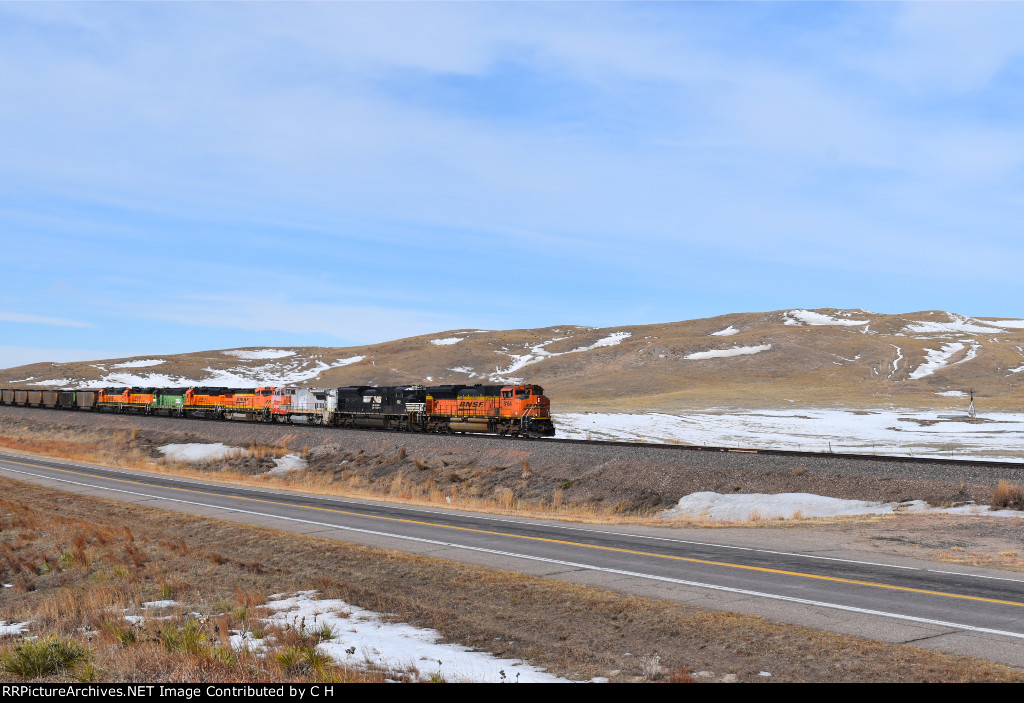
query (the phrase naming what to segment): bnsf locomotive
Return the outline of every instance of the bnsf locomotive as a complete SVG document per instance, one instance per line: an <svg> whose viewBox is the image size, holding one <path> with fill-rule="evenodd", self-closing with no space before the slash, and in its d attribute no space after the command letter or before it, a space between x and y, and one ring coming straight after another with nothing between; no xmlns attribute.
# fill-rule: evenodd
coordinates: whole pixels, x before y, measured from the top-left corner
<svg viewBox="0 0 1024 703"><path fill-rule="evenodd" d="M534 437L554 436L555 432L550 415L550 403L539 386L446 385L431 387L409 385L382 387L353 386L334 388L310 388L290 386L237 389L219 387L153 388L124 387L80 390L46 390L0 389L0 404L20 406L262 422L278 422L351 427L368 427L423 432L465 432Z"/></svg>

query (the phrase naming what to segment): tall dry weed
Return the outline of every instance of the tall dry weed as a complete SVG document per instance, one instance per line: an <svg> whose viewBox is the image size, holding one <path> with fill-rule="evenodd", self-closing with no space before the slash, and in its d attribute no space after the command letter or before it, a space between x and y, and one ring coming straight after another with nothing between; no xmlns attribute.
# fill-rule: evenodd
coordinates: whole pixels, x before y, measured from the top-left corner
<svg viewBox="0 0 1024 703"><path fill-rule="evenodd" d="M992 507L1001 509L1024 510L1024 486L1004 480L1000 480L996 488L993 492L992 501Z"/></svg>

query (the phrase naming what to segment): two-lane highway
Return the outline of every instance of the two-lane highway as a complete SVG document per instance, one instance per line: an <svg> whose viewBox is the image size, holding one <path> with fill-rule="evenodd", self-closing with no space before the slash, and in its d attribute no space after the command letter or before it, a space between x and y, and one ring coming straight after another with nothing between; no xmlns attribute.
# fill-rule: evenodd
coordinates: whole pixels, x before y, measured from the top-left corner
<svg viewBox="0 0 1024 703"><path fill-rule="evenodd" d="M760 546L755 528L740 542L713 539L716 532L615 526L605 527L473 513L246 487L4 453L0 453L0 474L66 490L169 509L531 573L724 610L760 614L781 620L888 641L912 641L928 646L1024 666L1024 575L873 557L823 546L812 551Z"/></svg>

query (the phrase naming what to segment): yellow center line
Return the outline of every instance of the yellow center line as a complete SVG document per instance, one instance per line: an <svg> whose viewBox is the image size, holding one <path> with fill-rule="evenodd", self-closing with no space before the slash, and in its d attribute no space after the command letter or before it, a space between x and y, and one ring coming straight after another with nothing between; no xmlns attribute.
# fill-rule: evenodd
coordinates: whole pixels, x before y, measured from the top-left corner
<svg viewBox="0 0 1024 703"><path fill-rule="evenodd" d="M790 576L861 586L998 604L1024 607L1024 603L893 585L889 584L740 564L648 552L623 548L590 544L558 539L515 534L477 528L448 525L415 519L372 515L351 511L307 505L303 505L237 495L227 495L207 491L169 486L173 490L201 495L228 497L258 503L288 507L299 507L344 515L410 524L555 544L699 564ZM98 478L153 488L160 487L145 482L126 479L105 477L90 473L7 459L2 460L10 463L94 478Z"/></svg>

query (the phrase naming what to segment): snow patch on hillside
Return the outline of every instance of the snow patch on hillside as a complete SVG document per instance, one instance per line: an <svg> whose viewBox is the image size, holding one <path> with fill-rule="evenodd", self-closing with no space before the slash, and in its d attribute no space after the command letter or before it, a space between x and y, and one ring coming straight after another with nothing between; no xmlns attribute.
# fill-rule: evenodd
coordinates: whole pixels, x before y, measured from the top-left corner
<svg viewBox="0 0 1024 703"><path fill-rule="evenodd" d="M361 355L337 360L331 363L294 356L293 352L288 353L293 356L282 361L270 361L256 365L223 369L204 368L205 376L201 378L192 378L155 373L135 374L124 372L108 373L97 382L87 384L88 386L109 385L165 387L218 386L233 388L249 388L261 386L275 386L296 384L316 378L325 371L350 365L366 359ZM85 387L79 382L77 387Z"/></svg>
<svg viewBox="0 0 1024 703"><path fill-rule="evenodd" d="M957 342L953 342L943 345L940 350L929 349L925 349L926 355L926 361L916 368L909 376L910 379L919 379L934 373L947 365L949 359L964 348L964 344Z"/></svg>
<svg viewBox="0 0 1024 703"><path fill-rule="evenodd" d="M684 359L699 360L756 354L760 352L770 350L772 346L771 344L765 344L756 346L742 347L734 347L729 349L719 350L712 350L693 353L685 356Z"/></svg>
<svg viewBox="0 0 1024 703"><path fill-rule="evenodd" d="M135 374L125 372L105 374L99 381L85 383L77 382L74 387L80 388L114 386L139 387L152 387L163 388L202 385L200 382L188 380L181 377L153 373Z"/></svg>
<svg viewBox="0 0 1024 703"><path fill-rule="evenodd" d="M464 337L450 337L448 338L436 339L430 340L431 344L442 346L449 345L453 345L464 340Z"/></svg>
<svg viewBox="0 0 1024 703"><path fill-rule="evenodd" d="M740 331L731 326L717 332L710 333L710 336L729 336L737 334Z"/></svg>
<svg viewBox="0 0 1024 703"><path fill-rule="evenodd" d="M897 372L900 360L903 359L902 351L899 347L893 344L889 344L896 350L897 356L893 363L893 368L891 372L888 377L890 378Z"/></svg>
<svg viewBox="0 0 1024 703"><path fill-rule="evenodd" d="M225 355L233 356L237 358L252 360L275 359L294 356L297 352L287 350L273 349L259 349L255 350L234 350L221 352Z"/></svg>
<svg viewBox="0 0 1024 703"><path fill-rule="evenodd" d="M507 355L511 358L511 363L504 369L495 368L495 372L489 376L490 381L505 383L520 383L523 379L507 376L531 364L536 363L544 359L593 350L604 347L613 346L632 336L631 332L615 332L589 345L564 352L552 352L544 348L548 345L569 338L567 337L556 337L529 348L530 354L512 354L506 349L496 350Z"/></svg>
<svg viewBox="0 0 1024 703"><path fill-rule="evenodd" d="M166 360L160 359L145 359L143 360L139 360L123 362L121 363L112 365L111 368L139 368L156 366L167 362Z"/></svg>
<svg viewBox="0 0 1024 703"><path fill-rule="evenodd" d="M800 325L823 326L858 326L870 324L870 320L863 320L843 319L812 311L800 309L788 311L785 315L786 319L784 324L793 326Z"/></svg>
<svg viewBox="0 0 1024 703"><path fill-rule="evenodd" d="M564 353L574 353L593 350L598 348L618 345L624 340L632 336L631 332L615 332L608 336L603 338L592 344L584 347L577 348Z"/></svg>
<svg viewBox="0 0 1024 703"><path fill-rule="evenodd" d="M902 332L909 334L926 334L930 335L941 334L976 333L989 334L1006 330L984 322L952 313L946 313L949 322L925 321L915 321L903 328Z"/></svg>
<svg viewBox="0 0 1024 703"><path fill-rule="evenodd" d="M960 364L964 363L976 358L978 349L980 349L982 345L979 343L972 343L970 348L964 358L959 361L954 363L953 365Z"/></svg>
<svg viewBox="0 0 1024 703"><path fill-rule="evenodd" d="M329 368L337 368L342 367L356 363L365 359L365 356L357 355L359 356L355 356L338 360L326 366Z"/></svg>

